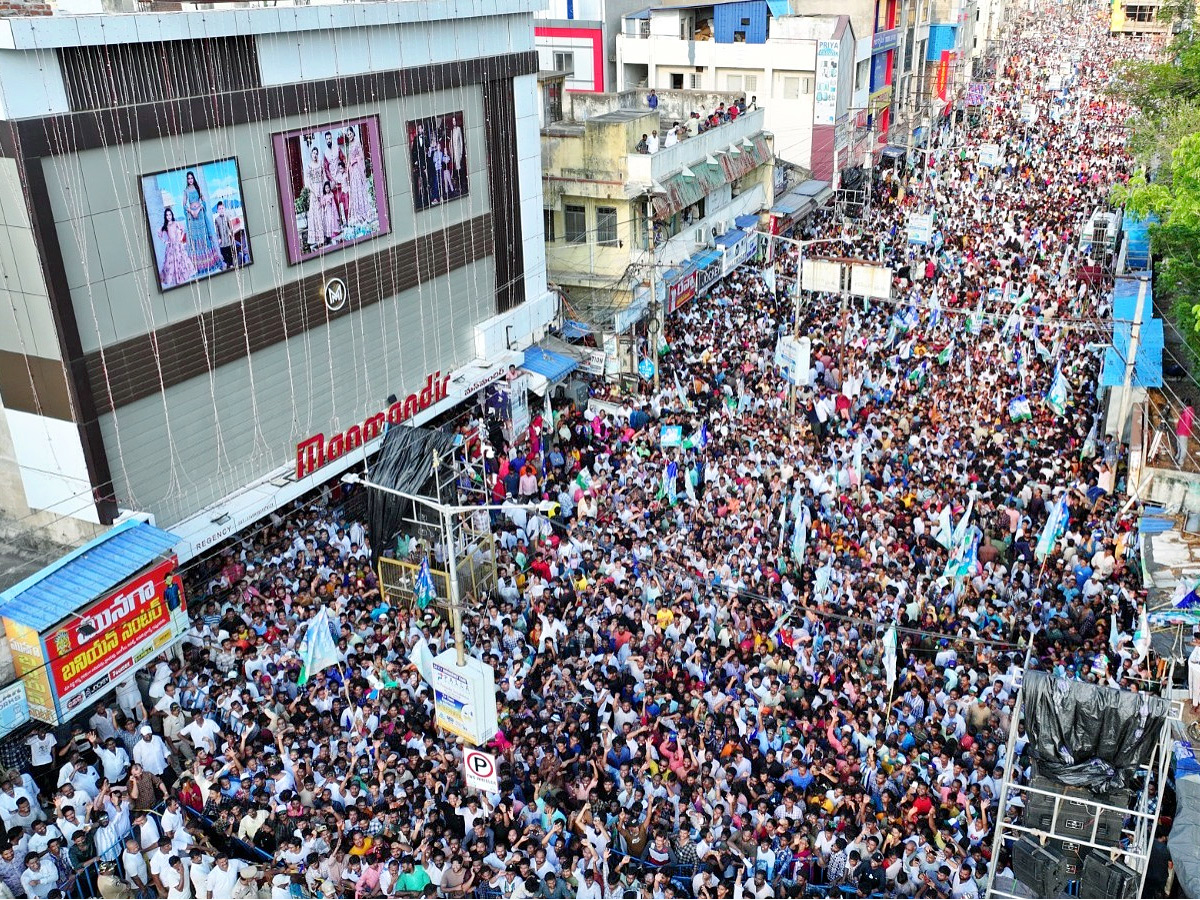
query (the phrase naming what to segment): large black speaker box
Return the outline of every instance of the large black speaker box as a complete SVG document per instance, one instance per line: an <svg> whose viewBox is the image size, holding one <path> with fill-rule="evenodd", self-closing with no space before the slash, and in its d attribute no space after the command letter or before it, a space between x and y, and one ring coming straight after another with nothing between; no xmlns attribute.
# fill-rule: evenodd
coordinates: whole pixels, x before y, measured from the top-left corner
<svg viewBox="0 0 1200 900"><path fill-rule="evenodd" d="M1141 881L1139 873L1123 863L1111 861L1107 856L1095 853L1086 856L1083 862L1079 897L1100 900L1136 897Z"/></svg>
<svg viewBox="0 0 1200 900"><path fill-rule="evenodd" d="M1069 786L1042 776L1035 776L1031 783L1032 787L1079 799L1064 799L1059 805L1057 819L1053 821L1055 798L1030 792L1025 795L1024 824L1028 827L1038 829L1062 838L1080 840L1091 840L1093 822L1098 816L1099 820L1095 835L1095 842L1105 846L1116 846L1120 840L1124 815L1119 812L1091 807L1081 801L1090 800L1125 809L1129 808L1130 796L1128 790L1116 791L1098 798L1085 789Z"/></svg>
<svg viewBox="0 0 1200 900"><path fill-rule="evenodd" d="M1012 847L1012 867L1017 880L1033 890L1037 897L1045 898L1057 896L1068 881L1064 870L1068 862L1061 852L1054 848L1042 846L1037 840L1029 836L1023 836Z"/></svg>

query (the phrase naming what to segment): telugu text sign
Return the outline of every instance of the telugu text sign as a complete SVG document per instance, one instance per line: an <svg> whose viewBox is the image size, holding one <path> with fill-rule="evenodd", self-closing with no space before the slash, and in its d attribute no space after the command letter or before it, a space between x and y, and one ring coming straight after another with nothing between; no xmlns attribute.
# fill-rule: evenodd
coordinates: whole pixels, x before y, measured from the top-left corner
<svg viewBox="0 0 1200 900"><path fill-rule="evenodd" d="M182 586L176 573L177 561L173 555L125 583L43 637L45 653L60 712L73 707L166 645L187 627L185 605Z"/></svg>

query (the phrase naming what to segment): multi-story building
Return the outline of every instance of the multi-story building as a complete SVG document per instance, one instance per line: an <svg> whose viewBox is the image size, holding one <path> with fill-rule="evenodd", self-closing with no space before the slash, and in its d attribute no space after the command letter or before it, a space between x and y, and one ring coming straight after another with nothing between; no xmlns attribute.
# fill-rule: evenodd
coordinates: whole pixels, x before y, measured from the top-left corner
<svg viewBox="0 0 1200 900"><path fill-rule="evenodd" d="M1161 34L1169 32L1172 26L1170 16L1161 14L1163 3L1159 0L1113 0L1111 7L1110 24L1110 33L1135 35L1148 34Z"/></svg>
<svg viewBox="0 0 1200 900"><path fill-rule="evenodd" d="M535 42L541 70L566 73L566 91L599 92L617 90L615 39L621 28L624 16L645 7L644 0L548 0L548 7L535 13Z"/></svg>
<svg viewBox="0 0 1200 900"><path fill-rule="evenodd" d="M645 137L664 136L673 123L686 121L693 110L704 113L737 100L739 95L667 90L658 94L658 109L649 109L645 90L614 94L573 94L561 121L548 123L542 132L546 254L549 276L576 309L599 305L616 308L627 305L647 284L679 303L671 270L714 266L719 275L745 260L754 249L756 216L771 203L773 152L762 109L750 110L731 121L650 153L637 149Z"/></svg>
<svg viewBox="0 0 1200 900"><path fill-rule="evenodd" d="M766 108L766 127L775 136L775 155L789 163L811 170L817 178L828 179L848 164L853 154L856 57L855 32L847 15L794 15L785 1L741 0L725 3L660 7L626 17L624 30L617 40L618 80L623 90L652 88L731 92ZM866 98L866 66L864 61L860 97Z"/></svg>
<svg viewBox="0 0 1200 900"><path fill-rule="evenodd" d="M378 446L385 423L421 423L473 399L556 314L556 298L546 285L538 130L538 62L533 41L534 0L424 0L418 3L380 3L7 19L0 54L0 188L4 229L0 315L0 390L14 474L5 472L8 512L96 530L126 510L145 513L179 536L183 561L344 471Z"/></svg>

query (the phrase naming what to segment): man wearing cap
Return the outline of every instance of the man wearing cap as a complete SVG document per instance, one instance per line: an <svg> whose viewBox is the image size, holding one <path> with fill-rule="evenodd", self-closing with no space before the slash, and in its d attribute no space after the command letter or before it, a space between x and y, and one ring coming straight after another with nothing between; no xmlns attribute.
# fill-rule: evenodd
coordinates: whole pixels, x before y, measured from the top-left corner
<svg viewBox="0 0 1200 900"><path fill-rule="evenodd" d="M134 762L143 766L146 771L155 776L161 777L168 785L174 781L174 773L168 775L169 751L161 737L154 734L152 728L148 725L142 725L140 729L140 738L134 749L132 756Z"/></svg>

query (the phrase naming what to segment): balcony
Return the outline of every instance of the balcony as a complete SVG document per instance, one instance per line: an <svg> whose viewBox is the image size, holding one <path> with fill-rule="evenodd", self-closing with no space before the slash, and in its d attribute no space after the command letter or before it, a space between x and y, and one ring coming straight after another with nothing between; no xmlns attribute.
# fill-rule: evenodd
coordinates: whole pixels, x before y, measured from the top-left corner
<svg viewBox="0 0 1200 900"><path fill-rule="evenodd" d="M743 148L743 140L752 142L764 130L765 110L757 109L739 116L736 120L721 125L652 154L631 153L627 160L627 177L629 182L646 186L663 183L670 176L692 165L703 165L709 157L717 158L717 154L730 154L733 146L739 154Z"/></svg>

